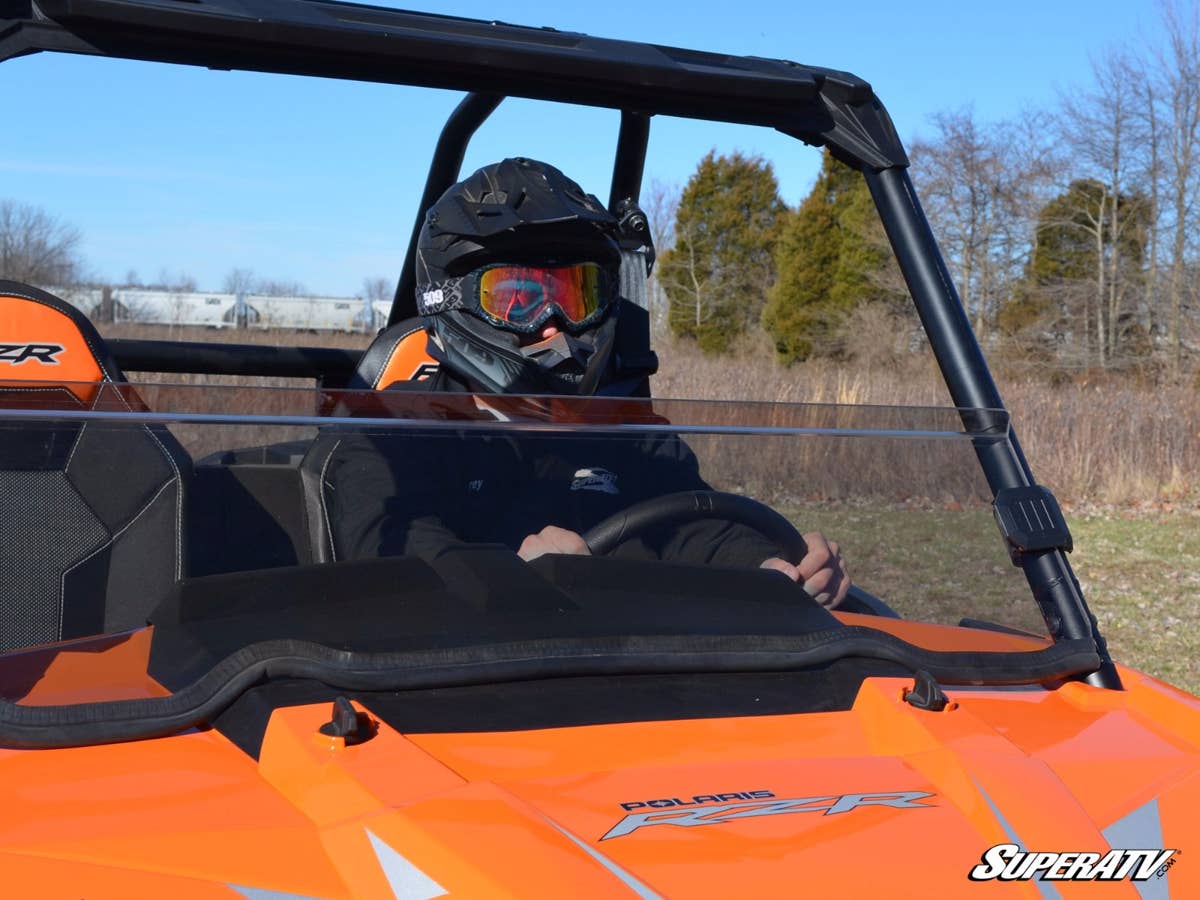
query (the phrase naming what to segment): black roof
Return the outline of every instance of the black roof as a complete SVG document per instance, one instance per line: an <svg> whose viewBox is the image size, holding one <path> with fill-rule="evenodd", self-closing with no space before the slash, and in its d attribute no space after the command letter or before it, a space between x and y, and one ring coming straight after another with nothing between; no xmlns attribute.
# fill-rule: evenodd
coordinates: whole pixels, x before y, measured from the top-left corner
<svg viewBox="0 0 1200 900"><path fill-rule="evenodd" d="M583 34L325 0L0 0L0 61L44 50L149 60L231 69L320 76L485 92L606 107L647 114L661 114L767 126L831 150L847 164L878 170L908 163L889 116L868 83L848 73L779 60L708 53L644 43L590 37Z"/></svg>

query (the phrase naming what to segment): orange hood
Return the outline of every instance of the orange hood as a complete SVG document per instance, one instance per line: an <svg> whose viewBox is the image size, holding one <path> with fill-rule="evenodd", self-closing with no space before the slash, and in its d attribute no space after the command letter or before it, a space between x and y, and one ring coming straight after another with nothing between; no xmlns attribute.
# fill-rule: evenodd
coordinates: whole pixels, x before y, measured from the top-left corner
<svg viewBox="0 0 1200 900"><path fill-rule="evenodd" d="M1151 679L1124 670L1126 692L1108 692L1074 682L1058 688L948 690L954 705L941 713L917 710L901 699L907 679L869 679L849 711L783 716L631 723L505 733L401 735L380 722L376 736L354 747L318 731L331 715L328 703L275 711L256 762L213 731L156 740L67 750L1 751L0 868L11 896L224 898L641 897L949 897L1200 896L1200 868L1187 859L1200 833L1191 812L1200 804L1200 702ZM1168 874L1141 883L971 882L967 875L989 847L1006 842L1033 851L1178 848Z"/></svg>

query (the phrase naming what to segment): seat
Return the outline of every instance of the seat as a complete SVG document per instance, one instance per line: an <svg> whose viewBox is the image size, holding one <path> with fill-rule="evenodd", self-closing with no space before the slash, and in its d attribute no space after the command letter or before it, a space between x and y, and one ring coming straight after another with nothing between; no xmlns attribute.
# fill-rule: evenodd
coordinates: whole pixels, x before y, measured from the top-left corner
<svg viewBox="0 0 1200 900"><path fill-rule="evenodd" d="M147 615L186 571L183 529L186 484L192 470L187 454L163 426L114 417L87 419L77 415L86 411L128 413L146 408L120 371L91 322L77 309L47 292L15 282L0 280L0 496L8 513L0 519L0 582L4 587L4 601L0 606L0 650L144 626Z"/></svg>
<svg viewBox="0 0 1200 900"><path fill-rule="evenodd" d="M426 333L419 318L411 318L386 328L373 340L347 383L347 390L359 392L383 391L399 382L429 381L437 372L438 364L426 351ZM300 464L300 471L312 558L314 562L331 562L339 558L330 522L326 495L325 474L341 440L337 428L322 428L312 443ZM370 415L371 410L362 403L368 397L351 395L358 408L349 410L344 399L335 398L322 404L322 414L332 416Z"/></svg>
<svg viewBox="0 0 1200 900"><path fill-rule="evenodd" d="M383 390L400 381L428 381L438 372L438 364L427 351L427 335L420 318L411 318L390 326L377 336L364 354L347 386L349 390Z"/></svg>
<svg viewBox="0 0 1200 900"><path fill-rule="evenodd" d="M426 333L419 318L412 318L389 327L379 334L364 354L347 387L353 391L382 391L403 383L420 390L419 382L434 381L439 365L428 352ZM612 367L601 394L618 397L650 397L649 378L657 369L657 357L651 349L649 316L644 308L628 301L621 301ZM324 428L315 439L300 466L313 559L316 563L340 559L335 530L330 520L326 474L337 452L341 439L336 428ZM373 405L362 402L370 398L357 397L355 411L348 410L344 405L326 404L325 415L372 415ZM376 415L387 418L390 413L380 402Z"/></svg>

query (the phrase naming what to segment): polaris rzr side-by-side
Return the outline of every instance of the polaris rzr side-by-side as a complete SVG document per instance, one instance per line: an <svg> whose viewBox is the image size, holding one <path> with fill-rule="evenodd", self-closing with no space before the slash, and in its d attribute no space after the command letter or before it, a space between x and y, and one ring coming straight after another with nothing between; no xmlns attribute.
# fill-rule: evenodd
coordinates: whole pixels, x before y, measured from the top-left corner
<svg viewBox="0 0 1200 900"><path fill-rule="evenodd" d="M6 896L234 898L637 897L1188 897L1200 894L1200 869L1189 862L1200 795L1200 701L1112 660L1067 559L1073 539L1053 494L1034 479L907 175L907 155L871 85L843 71L321 0L15 0L0 5L0 61L44 51L467 91L439 137L386 326L360 349L104 337L82 309L48 285L0 282L0 871ZM657 398L646 283L655 254L639 195L653 117L674 116L772 128L827 151L863 174L952 401L946 408ZM610 196L604 204L530 158L510 159L477 172L529 185L512 194L473 187L448 202L472 135L508 96L619 110ZM806 556L816 532L835 538L854 568L849 589L809 592L785 571ZM564 225L546 254L455 267L457 258L528 223ZM521 539L563 525L583 543L567 552L526 553ZM571 196L561 215L537 194L542 181ZM506 344L481 345L481 322L507 329ZM553 369L558 381L521 381L524 365ZM603 260L579 247L604 230ZM897 493L949 502L897 505ZM561 317L572 327L528 336Z"/></svg>

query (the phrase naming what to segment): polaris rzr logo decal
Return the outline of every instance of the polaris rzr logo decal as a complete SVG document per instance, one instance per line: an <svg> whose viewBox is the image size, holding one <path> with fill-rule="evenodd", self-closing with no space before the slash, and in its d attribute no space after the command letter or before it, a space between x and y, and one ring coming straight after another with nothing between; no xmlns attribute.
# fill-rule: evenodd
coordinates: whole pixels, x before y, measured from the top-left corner
<svg viewBox="0 0 1200 900"><path fill-rule="evenodd" d="M703 804L711 804L742 800L772 799L777 796L773 792L764 790L701 795L694 795L688 798L661 798L642 801L636 801L621 803L621 808L626 811L642 808L651 808L656 809L697 806Z"/></svg>
<svg viewBox="0 0 1200 900"><path fill-rule="evenodd" d="M64 352L64 347L58 344L42 343L12 344L0 344L0 363L7 363L15 366L31 360L35 360L44 365L58 365L57 356Z"/></svg>
<svg viewBox="0 0 1200 900"><path fill-rule="evenodd" d="M671 808L657 808L651 811L629 814L600 839L606 840L627 835L643 827L667 825L686 827L723 824L739 819L795 813L809 813L818 812L824 815L837 815L865 806L882 806L898 809L924 809L932 806L918 801L935 795L926 792L907 791L821 796L790 799L760 799L744 802L707 805L707 795L701 795L692 799L703 803L696 808L680 809L675 805L679 798L671 798ZM657 801L645 801L647 806ZM626 809L631 804L621 804ZM770 792L747 792L753 794Z"/></svg>
<svg viewBox="0 0 1200 900"><path fill-rule="evenodd" d="M1113 849L1104 854L1097 852L1040 852L1023 850L1018 844L1006 843L993 846L982 854L981 863L973 867L968 876L971 881L999 880L1004 881L1123 881L1143 882L1152 877L1163 877L1173 864L1177 849Z"/></svg>
<svg viewBox="0 0 1200 900"><path fill-rule="evenodd" d="M616 484L618 475L610 471L602 468L583 468L576 471L570 489L572 491L588 490L605 492L611 494L620 494Z"/></svg>

